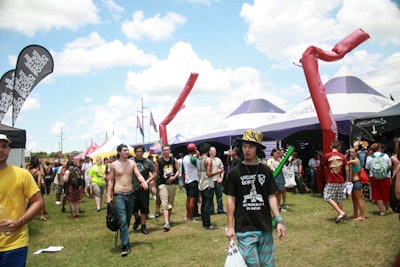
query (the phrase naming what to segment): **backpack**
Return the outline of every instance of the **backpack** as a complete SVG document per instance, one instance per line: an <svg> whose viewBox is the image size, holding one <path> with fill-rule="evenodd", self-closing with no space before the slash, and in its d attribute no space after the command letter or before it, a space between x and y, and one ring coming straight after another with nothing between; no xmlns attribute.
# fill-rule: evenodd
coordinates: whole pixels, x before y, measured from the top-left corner
<svg viewBox="0 0 400 267"><path fill-rule="evenodd" d="M117 246L118 235L119 225L118 218L115 205L113 202L111 202L107 204L106 224L106 227L110 230L114 232L115 232L115 246Z"/></svg>
<svg viewBox="0 0 400 267"><path fill-rule="evenodd" d="M69 168L70 174L68 183L69 183L72 187L77 188L82 185L82 179L78 172L77 172L73 166L70 166Z"/></svg>
<svg viewBox="0 0 400 267"><path fill-rule="evenodd" d="M359 177L360 175L360 181L364 186L364 184L368 184L369 183L369 179L368 175L363 167L361 167Z"/></svg>
<svg viewBox="0 0 400 267"><path fill-rule="evenodd" d="M117 231L119 230L118 217L117 215L115 206L113 202L109 202L107 206L106 223L107 228L111 230L112 231Z"/></svg>
<svg viewBox="0 0 400 267"><path fill-rule="evenodd" d="M375 154L371 154L372 160L370 168L370 169L373 173L373 177L377 179L383 179L388 177L388 172L387 163L383 156L384 156L384 153L380 153L382 154L378 157L375 156Z"/></svg>

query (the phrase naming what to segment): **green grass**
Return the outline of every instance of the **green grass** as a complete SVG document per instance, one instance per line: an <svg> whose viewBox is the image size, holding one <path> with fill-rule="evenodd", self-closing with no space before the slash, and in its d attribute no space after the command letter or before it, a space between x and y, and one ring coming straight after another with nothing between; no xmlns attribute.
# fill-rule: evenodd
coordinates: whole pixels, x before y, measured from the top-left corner
<svg viewBox="0 0 400 267"><path fill-rule="evenodd" d="M68 219L69 214L60 212L61 207L54 204L55 200L54 194L45 197L46 207L50 214L46 223L36 219L29 223L30 242L27 266L166 266L223 266L226 256L228 241L224 234L226 219L225 215L213 215L210 220L220 228L215 231L202 230L201 222L188 224L184 219L186 212L185 206L186 194L177 192L172 218L175 223L169 232L162 232L163 219L148 219L147 225L150 232L147 236L138 231L133 232L130 228L130 240L133 251L125 258L120 257L120 239L114 247L114 233L108 230L105 225L106 210L96 211L93 199L86 198L81 206L87 213L75 220ZM287 233L285 241L278 241L274 231L276 260L277 266L389 266L399 248L400 240L400 222L396 213L385 216L378 216L377 207L369 201L365 201L367 220L362 222L348 220L339 224L333 223L336 213L320 198L309 195L296 195L288 193L288 210L282 214L287 227ZM65 246L61 252L32 255L37 250L50 246ZM346 200L344 206L346 213L352 215L352 205L350 200ZM154 213L154 200L150 200L150 211Z"/></svg>

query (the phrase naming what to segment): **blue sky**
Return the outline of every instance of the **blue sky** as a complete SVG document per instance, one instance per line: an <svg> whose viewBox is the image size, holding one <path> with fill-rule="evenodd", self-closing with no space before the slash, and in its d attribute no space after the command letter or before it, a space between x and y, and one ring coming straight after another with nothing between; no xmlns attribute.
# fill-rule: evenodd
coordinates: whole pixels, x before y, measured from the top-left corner
<svg viewBox="0 0 400 267"><path fill-rule="evenodd" d="M25 103L14 126L27 130L27 151L59 151L62 136L63 151L83 150L93 141L100 145L107 136L114 134L129 144L141 142L142 137L136 127L136 120L143 97L145 142L159 140L159 135L149 128L150 110L158 125L170 111L183 88L191 72L200 73L197 81L182 110L167 127L168 140L179 133L188 138L206 133L244 101L255 98L264 98L286 111L293 107L309 95L303 71L294 65L308 46L313 45L330 51L335 44L360 27L372 37L348 54L342 60L331 63L319 62L319 69L323 83L333 77L343 67L386 96L400 100L400 11L397 2L386 0L279 1L195 0L142 0L138 1L84 0L55 1L50 0L2 0L0 4L0 75L14 68L19 53L26 45L39 44L48 49L54 58L54 72L36 86ZM11 126L11 111L1 122Z"/></svg>

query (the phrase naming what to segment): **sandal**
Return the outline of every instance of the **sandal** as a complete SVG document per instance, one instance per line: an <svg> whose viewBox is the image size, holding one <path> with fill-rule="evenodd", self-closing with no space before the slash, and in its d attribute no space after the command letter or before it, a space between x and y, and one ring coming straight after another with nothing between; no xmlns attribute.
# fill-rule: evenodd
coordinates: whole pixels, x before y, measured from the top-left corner
<svg viewBox="0 0 400 267"><path fill-rule="evenodd" d="M363 217L359 216L359 217L352 219L355 221L363 221L367 218Z"/></svg>
<svg viewBox="0 0 400 267"><path fill-rule="evenodd" d="M338 216L335 221L336 223L340 223L339 222L344 220L346 216L346 214L344 214L339 216Z"/></svg>

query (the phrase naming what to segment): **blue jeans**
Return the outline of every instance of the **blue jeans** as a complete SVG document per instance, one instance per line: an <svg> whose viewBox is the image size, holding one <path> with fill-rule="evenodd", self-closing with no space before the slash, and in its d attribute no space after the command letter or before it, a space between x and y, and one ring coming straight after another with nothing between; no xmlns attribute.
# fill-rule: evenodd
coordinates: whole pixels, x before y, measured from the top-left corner
<svg viewBox="0 0 400 267"><path fill-rule="evenodd" d="M23 247L21 248L20 248L4 252L0 252L0 266L9 266L22 267L26 266L27 255L28 251L28 247Z"/></svg>
<svg viewBox="0 0 400 267"><path fill-rule="evenodd" d="M203 227L207 227L211 226L211 221L210 217L211 215L211 211L213 208L212 202L213 200L214 192L214 188L212 188L208 187L208 188L202 191L200 191L202 197L201 210L201 215L202 219Z"/></svg>
<svg viewBox="0 0 400 267"><path fill-rule="evenodd" d="M115 194L114 197L115 204L119 222L120 232L120 236L122 245L125 246L125 245L129 246L129 233L128 233L130 222L132 216L134 205L134 197L133 193L129 194Z"/></svg>
<svg viewBox="0 0 400 267"><path fill-rule="evenodd" d="M214 189L217 201L217 212L220 213L224 212L223 206L222 193L222 184L221 184L216 181L214 181ZM214 214L214 203L212 198L211 213L212 214Z"/></svg>

